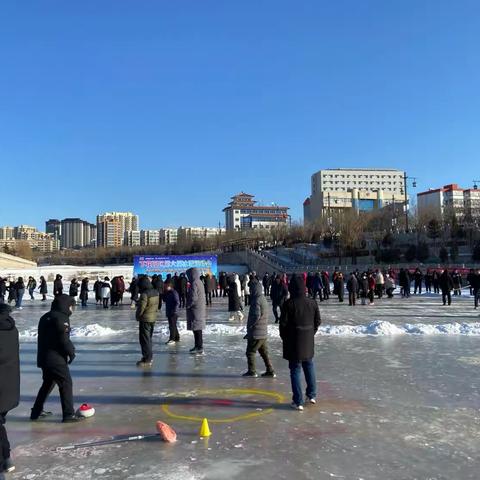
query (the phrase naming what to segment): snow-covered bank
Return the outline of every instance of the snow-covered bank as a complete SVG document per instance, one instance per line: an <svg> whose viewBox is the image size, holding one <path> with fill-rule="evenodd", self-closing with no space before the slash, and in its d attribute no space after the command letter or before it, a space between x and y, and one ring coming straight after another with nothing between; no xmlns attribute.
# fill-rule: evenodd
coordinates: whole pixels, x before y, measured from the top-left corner
<svg viewBox="0 0 480 480"><path fill-rule="evenodd" d="M426 324L422 323L414 324L394 324L387 321L373 321L367 324L359 325L322 325L319 330L318 336L351 337L409 335L455 335L480 336L480 322L470 323L462 323ZM127 329L115 329L95 324L80 326L72 328L71 336L75 339L117 336L123 334L132 334L136 332L136 326L131 326ZM204 331L204 335L239 336L243 337L246 333L246 326L242 324L211 323L207 325ZM169 332L167 322L158 322L155 331L155 337L168 336ZM37 328L31 328L20 333L21 340L27 341L37 339ZM269 325L268 334L270 338L279 338L279 330L277 325ZM186 330L186 322L179 321L179 332L183 335L192 333Z"/></svg>

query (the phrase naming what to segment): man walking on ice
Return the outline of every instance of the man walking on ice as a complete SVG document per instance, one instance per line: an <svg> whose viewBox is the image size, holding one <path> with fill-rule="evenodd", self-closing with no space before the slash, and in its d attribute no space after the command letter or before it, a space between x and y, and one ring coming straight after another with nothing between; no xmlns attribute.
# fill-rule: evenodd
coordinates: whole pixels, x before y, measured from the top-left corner
<svg viewBox="0 0 480 480"><path fill-rule="evenodd" d="M299 411L304 411L304 402L300 377L302 368L307 385L306 393L307 403L316 404L316 385L315 370L313 361L314 353L314 337L321 323L320 313L316 301L306 297L305 290L305 284L301 276L294 275L289 283L290 299L285 302L280 321L280 335L283 342L283 358L289 361L289 366L293 396L291 407Z"/></svg>

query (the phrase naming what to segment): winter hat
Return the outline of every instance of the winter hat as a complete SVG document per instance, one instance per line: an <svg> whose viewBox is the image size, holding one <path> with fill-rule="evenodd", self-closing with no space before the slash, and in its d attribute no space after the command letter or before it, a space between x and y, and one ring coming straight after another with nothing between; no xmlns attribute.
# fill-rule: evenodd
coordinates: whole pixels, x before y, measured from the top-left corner
<svg viewBox="0 0 480 480"><path fill-rule="evenodd" d="M152 285L152 284L149 278L145 276L144 276L140 278L138 282L138 287L140 291L140 292L144 292L153 288Z"/></svg>
<svg viewBox="0 0 480 480"><path fill-rule="evenodd" d="M68 295L63 294L57 296L53 301L51 307L51 311L60 312L70 316L71 312L70 307L75 305L74 299Z"/></svg>
<svg viewBox="0 0 480 480"><path fill-rule="evenodd" d="M94 408L88 404L84 403L79 408L76 413L76 416L79 417L88 418L94 416L95 412Z"/></svg>

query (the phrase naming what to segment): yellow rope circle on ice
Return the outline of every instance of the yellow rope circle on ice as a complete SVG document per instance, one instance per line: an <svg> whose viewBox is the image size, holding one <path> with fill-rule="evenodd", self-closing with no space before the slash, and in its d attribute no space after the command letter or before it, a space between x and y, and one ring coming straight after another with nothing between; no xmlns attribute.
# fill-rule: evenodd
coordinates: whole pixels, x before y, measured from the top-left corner
<svg viewBox="0 0 480 480"><path fill-rule="evenodd" d="M219 389L217 390L204 390L197 392L201 395L219 394L242 395L256 395L269 397L275 400L279 404L284 402L285 398L282 394L272 391L252 389ZM216 424L229 423L247 420L262 416L273 412L273 408L268 408L266 409L232 417L221 419L208 419L209 423ZM163 404L162 409L165 414L171 418L178 420L197 422L201 422L205 416L200 417L177 414L171 411L169 404Z"/></svg>

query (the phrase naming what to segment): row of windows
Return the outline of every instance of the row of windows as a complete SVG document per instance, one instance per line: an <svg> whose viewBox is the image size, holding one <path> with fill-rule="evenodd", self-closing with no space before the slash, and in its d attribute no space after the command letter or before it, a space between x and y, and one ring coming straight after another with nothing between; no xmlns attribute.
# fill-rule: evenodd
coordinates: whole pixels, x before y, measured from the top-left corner
<svg viewBox="0 0 480 480"><path fill-rule="evenodd" d="M254 215L259 214L277 214L277 215L286 213L287 212L283 209L242 209L241 211L239 210L235 210L234 213L237 214L252 214Z"/></svg>
<svg viewBox="0 0 480 480"><path fill-rule="evenodd" d="M380 178L385 179L383 178L393 179L397 178L398 179L402 178L400 174L393 175L385 174L379 175L381 174L351 174L353 175L347 174L324 174L323 173L322 178L356 178L360 179L363 178L367 179Z"/></svg>

